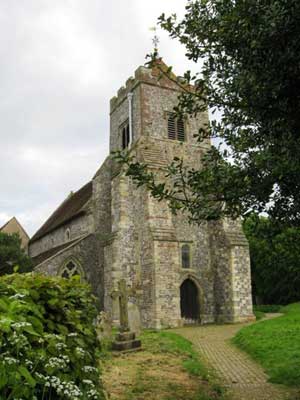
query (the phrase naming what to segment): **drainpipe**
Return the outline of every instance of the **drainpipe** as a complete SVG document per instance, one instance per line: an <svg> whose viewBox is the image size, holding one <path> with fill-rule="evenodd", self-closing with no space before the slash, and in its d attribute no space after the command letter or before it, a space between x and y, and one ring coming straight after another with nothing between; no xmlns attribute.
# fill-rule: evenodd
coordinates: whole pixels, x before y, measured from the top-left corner
<svg viewBox="0 0 300 400"><path fill-rule="evenodd" d="M132 142L133 138L133 128L132 111L132 103L133 93L131 92L127 94L129 109L129 146Z"/></svg>

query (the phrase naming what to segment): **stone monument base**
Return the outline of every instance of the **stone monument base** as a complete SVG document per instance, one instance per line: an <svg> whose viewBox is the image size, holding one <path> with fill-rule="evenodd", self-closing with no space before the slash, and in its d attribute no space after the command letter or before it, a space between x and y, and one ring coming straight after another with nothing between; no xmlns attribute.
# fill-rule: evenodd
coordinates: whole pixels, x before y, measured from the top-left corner
<svg viewBox="0 0 300 400"><path fill-rule="evenodd" d="M119 332L116 336L116 338L112 345L112 349L118 351L130 351L137 350L141 349L141 341L138 339L136 339L136 334L133 332L128 332Z"/></svg>

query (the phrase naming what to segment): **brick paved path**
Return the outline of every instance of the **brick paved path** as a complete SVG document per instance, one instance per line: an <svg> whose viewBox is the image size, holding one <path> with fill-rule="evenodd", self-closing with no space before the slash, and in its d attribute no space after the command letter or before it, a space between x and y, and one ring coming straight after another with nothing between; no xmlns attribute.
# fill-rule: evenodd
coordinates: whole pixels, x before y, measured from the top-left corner
<svg viewBox="0 0 300 400"><path fill-rule="evenodd" d="M194 327L188 327L177 329L175 331L185 337L193 343L200 352L203 358L210 366L214 368L224 385L228 388L232 395L232 400L277 400L294 399L299 398L296 394L286 388L266 382L268 378L260 366L255 362L245 353L241 351L231 344L229 340L246 324L236 324L234 325L214 325ZM269 317L276 317L274 315Z"/></svg>

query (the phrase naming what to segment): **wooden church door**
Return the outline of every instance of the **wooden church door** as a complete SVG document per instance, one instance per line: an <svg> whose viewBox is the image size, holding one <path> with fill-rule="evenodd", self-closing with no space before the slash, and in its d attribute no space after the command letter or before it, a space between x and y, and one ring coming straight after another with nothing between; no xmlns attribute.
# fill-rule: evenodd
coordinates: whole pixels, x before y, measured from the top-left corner
<svg viewBox="0 0 300 400"><path fill-rule="evenodd" d="M182 284L180 288L180 299L181 313L181 317L187 320L199 320L200 316L199 298L198 293L198 289L194 282L190 279L186 279Z"/></svg>

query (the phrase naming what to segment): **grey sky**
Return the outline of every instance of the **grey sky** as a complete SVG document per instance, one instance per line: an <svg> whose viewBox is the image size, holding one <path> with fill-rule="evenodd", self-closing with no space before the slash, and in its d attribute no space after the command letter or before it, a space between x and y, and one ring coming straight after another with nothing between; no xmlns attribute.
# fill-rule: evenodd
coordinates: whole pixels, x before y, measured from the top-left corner
<svg viewBox="0 0 300 400"><path fill-rule="evenodd" d="M108 105L110 99L139 65L145 63L145 55L152 48L150 27L155 25L157 17L163 12L182 14L186 2L182 0L129 0L125 1L117 0L106 1L100 0L1 0L0 5L0 85L1 157L0 182L1 186L0 207L0 225L15 214L31 236L72 189L76 190L90 179L108 153L109 127ZM161 32L160 52L166 62L172 65L180 75L191 66L184 56L184 48Z"/></svg>

